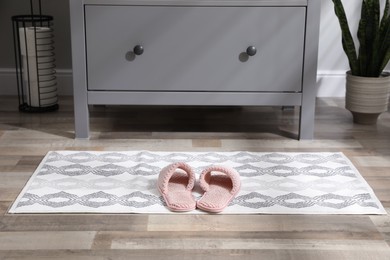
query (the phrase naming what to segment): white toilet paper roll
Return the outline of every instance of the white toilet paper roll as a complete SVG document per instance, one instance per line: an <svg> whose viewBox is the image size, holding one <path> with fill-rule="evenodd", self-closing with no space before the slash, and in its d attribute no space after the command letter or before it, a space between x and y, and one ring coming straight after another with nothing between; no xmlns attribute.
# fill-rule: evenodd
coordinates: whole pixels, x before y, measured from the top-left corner
<svg viewBox="0 0 390 260"><path fill-rule="evenodd" d="M36 51L38 50L47 51L48 49L51 50L53 41L52 38L52 33L53 29L46 27L23 27L19 29L20 49L22 55L32 56L36 56ZM37 44L37 49L36 47Z"/></svg>
<svg viewBox="0 0 390 260"><path fill-rule="evenodd" d="M49 106L55 104L57 98L57 94L54 58L53 48L52 29L47 27L28 27L19 29L20 44L20 48L23 61L23 77L25 89L27 105L34 107L38 107ZM55 86L55 88L47 89L43 88L49 86Z"/></svg>
<svg viewBox="0 0 390 260"><path fill-rule="evenodd" d="M58 102L58 98L56 95L55 97L46 99L46 98L41 99L41 107L50 106L54 105Z"/></svg>
<svg viewBox="0 0 390 260"><path fill-rule="evenodd" d="M39 92L38 77L38 73L36 63L36 57L34 56L22 56L23 62L23 78L25 89L26 100L28 105L34 107L39 107Z"/></svg>

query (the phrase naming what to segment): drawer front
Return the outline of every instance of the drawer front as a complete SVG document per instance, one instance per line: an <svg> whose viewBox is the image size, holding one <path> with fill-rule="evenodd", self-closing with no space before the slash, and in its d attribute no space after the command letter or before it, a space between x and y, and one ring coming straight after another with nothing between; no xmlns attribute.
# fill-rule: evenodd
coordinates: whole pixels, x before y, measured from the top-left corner
<svg viewBox="0 0 390 260"><path fill-rule="evenodd" d="M92 6L85 6L88 90L149 91L184 91L281 92L301 92L306 7L197 7L151 6ZM143 45L144 52L140 55L134 55L133 48L138 45ZM257 51L254 56L246 55L246 48L253 45Z"/></svg>

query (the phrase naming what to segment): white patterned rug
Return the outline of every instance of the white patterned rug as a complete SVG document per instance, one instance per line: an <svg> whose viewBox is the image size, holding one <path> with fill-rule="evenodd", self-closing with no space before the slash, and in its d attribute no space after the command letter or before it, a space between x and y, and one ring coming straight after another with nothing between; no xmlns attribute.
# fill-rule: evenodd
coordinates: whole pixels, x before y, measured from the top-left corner
<svg viewBox="0 0 390 260"><path fill-rule="evenodd" d="M174 213L167 209L156 187L156 182L160 169L173 162L184 161L192 167L198 176L203 169L213 164L231 166L240 173L242 184L241 190L223 213L227 214L386 214L385 210L367 183L348 159L341 153L265 153L243 152L157 152L143 151L121 152L54 151L47 154L10 209L9 213ZM200 197L201 193L194 192L195 197ZM196 210L188 213L202 213Z"/></svg>

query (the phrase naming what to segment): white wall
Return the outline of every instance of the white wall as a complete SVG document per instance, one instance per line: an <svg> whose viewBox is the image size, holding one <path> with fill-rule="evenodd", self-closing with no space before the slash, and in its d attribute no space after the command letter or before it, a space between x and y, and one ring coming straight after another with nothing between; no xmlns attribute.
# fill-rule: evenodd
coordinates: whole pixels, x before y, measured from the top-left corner
<svg viewBox="0 0 390 260"><path fill-rule="evenodd" d="M345 88L344 76L349 67L344 53L342 49L340 31L338 22L334 13L332 0L317 0L322 2L320 33L319 46L318 75L318 96L344 96ZM71 54L70 45L69 10L68 0L42 0L45 13L54 16L57 68L57 75L59 79L59 94L71 94ZM1 37L0 44L0 95L11 94L16 94L15 78L14 73L14 63L12 31L11 16L17 14L22 14L28 12L28 0L0 0L0 32L6 37ZM355 0L343 0L352 31L356 33L358 20L360 13L361 1ZM386 0L381 0L382 7Z"/></svg>
<svg viewBox="0 0 390 260"><path fill-rule="evenodd" d="M322 0L321 20L320 29L318 71L318 96L335 96L344 97L345 93L345 73L349 68L348 61L343 51L341 41L341 33L337 18L334 13L333 4L332 0ZM362 1L352 0L343 0L344 7L349 21L349 25L356 42L356 34L358 26L358 20L360 16L361 6ZM382 8L385 6L385 0L380 0ZM389 65L386 69L390 69Z"/></svg>
<svg viewBox="0 0 390 260"><path fill-rule="evenodd" d="M349 68L347 59L342 49L341 40L341 33L337 18L334 13L333 2L330 0L321 0L322 2L319 45L318 68L318 96L344 96L345 88L345 71ZM360 1L355 1L345 0L343 1L347 16L351 21L350 23L351 31L356 31L357 20L359 16L361 5Z"/></svg>

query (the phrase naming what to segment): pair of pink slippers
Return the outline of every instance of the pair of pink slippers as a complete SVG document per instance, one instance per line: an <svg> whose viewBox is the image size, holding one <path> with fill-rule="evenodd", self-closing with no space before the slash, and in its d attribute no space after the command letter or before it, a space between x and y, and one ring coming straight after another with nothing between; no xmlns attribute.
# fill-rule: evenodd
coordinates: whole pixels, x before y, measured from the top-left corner
<svg viewBox="0 0 390 260"><path fill-rule="evenodd" d="M161 170L158 180L157 186L165 201L169 209L173 211L177 211L181 212L190 211L198 208L205 211L216 213L223 211L228 206L230 202L235 196L239 192L241 184L238 172L231 168L223 166L211 166L202 171L200 175L199 184L204 193L198 201L195 200L192 194L196 181L195 175L191 167L187 164L183 162L177 162L167 166Z"/></svg>

